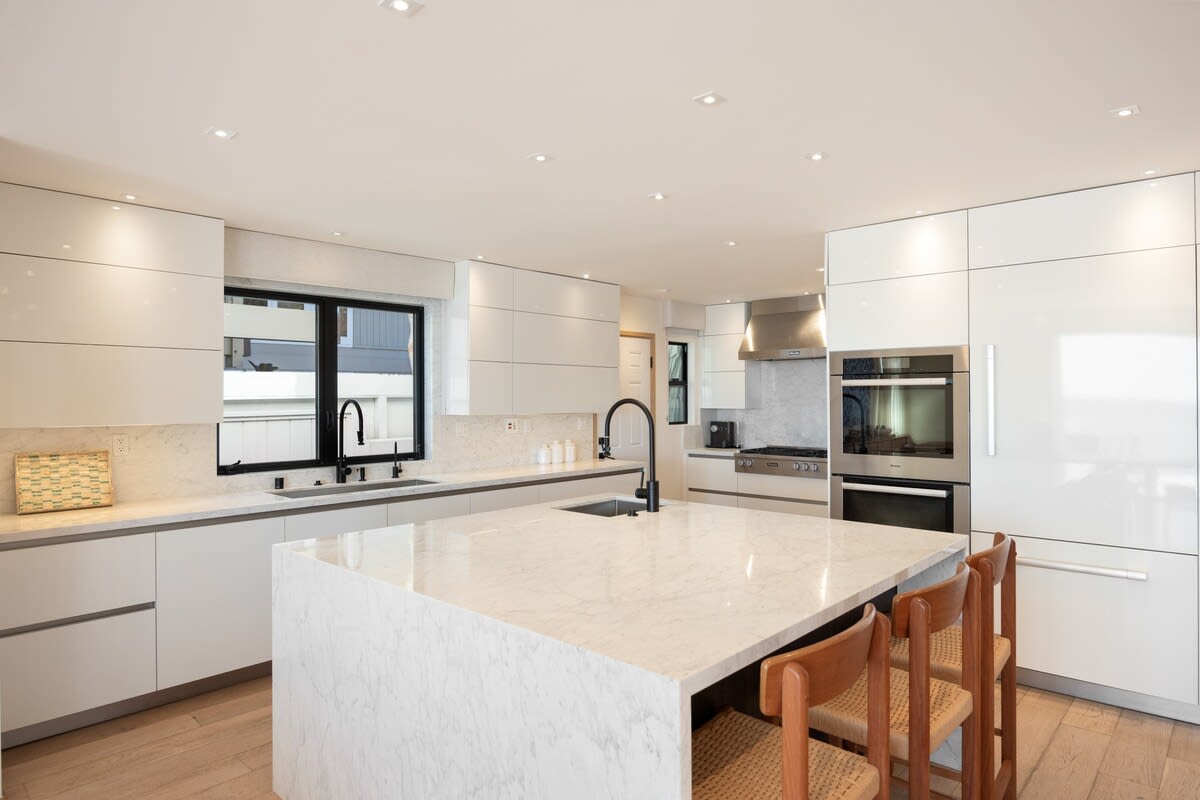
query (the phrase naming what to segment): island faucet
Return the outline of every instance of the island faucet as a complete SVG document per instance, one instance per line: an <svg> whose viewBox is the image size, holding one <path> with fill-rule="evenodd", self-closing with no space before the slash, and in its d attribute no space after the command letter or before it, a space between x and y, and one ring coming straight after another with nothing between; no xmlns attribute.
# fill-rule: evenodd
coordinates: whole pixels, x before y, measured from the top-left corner
<svg viewBox="0 0 1200 800"><path fill-rule="evenodd" d="M357 441L360 446L364 445L364 419L361 407L356 400L348 399L342 405L338 417L339 422L338 431L338 453L336 473L336 483L345 483L347 476L353 471L348 465L344 447L344 417L348 406L353 405L357 413L358 419Z"/></svg>
<svg viewBox="0 0 1200 800"><path fill-rule="evenodd" d="M604 423L603 435L599 440L600 450L599 459L612 458L610 446L610 427L614 412L622 405L631 404L637 406L645 415L649 429L649 442L648 479L644 488L640 487L635 490L635 497L646 500L646 511L651 512L658 512L660 507L659 498L659 483L656 478L655 437L655 427L652 414L646 405L634 398L624 398L617 401L608 411Z"/></svg>

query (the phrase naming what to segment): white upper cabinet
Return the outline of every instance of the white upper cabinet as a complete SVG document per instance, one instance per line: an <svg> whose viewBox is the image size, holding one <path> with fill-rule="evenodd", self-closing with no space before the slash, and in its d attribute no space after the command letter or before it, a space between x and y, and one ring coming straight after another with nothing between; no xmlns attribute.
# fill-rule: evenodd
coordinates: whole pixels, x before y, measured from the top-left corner
<svg viewBox="0 0 1200 800"><path fill-rule="evenodd" d="M1196 243L1195 175L1186 174L1029 199L972 209L969 214L971 268L1046 261L1192 244Z"/></svg>
<svg viewBox="0 0 1200 800"><path fill-rule="evenodd" d="M967 271L841 285L827 286L827 342L830 351L960 345L968 344L968 288Z"/></svg>
<svg viewBox="0 0 1200 800"><path fill-rule="evenodd" d="M760 398L756 387L747 384L759 373L748 375L745 361L740 360L738 355L749 317L749 303L727 303L705 307L705 327L701 340L701 408L716 408L739 409L757 406Z"/></svg>
<svg viewBox="0 0 1200 800"><path fill-rule="evenodd" d="M618 322L620 314L620 289L616 285L525 270L515 270L515 310L522 311L612 322Z"/></svg>
<svg viewBox="0 0 1200 800"><path fill-rule="evenodd" d="M552 315L517 312L513 321L513 361L520 363L551 364L586 366L617 367L619 350L619 323Z"/></svg>
<svg viewBox="0 0 1200 800"><path fill-rule="evenodd" d="M826 282L831 285L955 271L967 269L967 211L951 212L831 232L826 237Z"/></svg>
<svg viewBox="0 0 1200 800"><path fill-rule="evenodd" d="M1182 247L980 270L970 272L972 529L1047 539L1189 554L1197 553L1197 379L1195 247Z"/></svg>
<svg viewBox="0 0 1200 800"><path fill-rule="evenodd" d="M456 282L465 279L466 298L470 305L512 310L514 306L514 268L480 262L462 262L456 266Z"/></svg>
<svg viewBox="0 0 1200 800"><path fill-rule="evenodd" d="M727 303L725 304L705 306L705 323L703 334L707 336L722 335L744 335L748 318L748 303Z"/></svg>
<svg viewBox="0 0 1200 800"><path fill-rule="evenodd" d="M0 251L35 256L172 272L224 279L224 228L222 220L0 182Z"/></svg>
<svg viewBox="0 0 1200 800"><path fill-rule="evenodd" d="M468 319L470 343L470 355L472 360L480 361L511 362L513 358L513 311L486 306L471 305L468 310Z"/></svg>

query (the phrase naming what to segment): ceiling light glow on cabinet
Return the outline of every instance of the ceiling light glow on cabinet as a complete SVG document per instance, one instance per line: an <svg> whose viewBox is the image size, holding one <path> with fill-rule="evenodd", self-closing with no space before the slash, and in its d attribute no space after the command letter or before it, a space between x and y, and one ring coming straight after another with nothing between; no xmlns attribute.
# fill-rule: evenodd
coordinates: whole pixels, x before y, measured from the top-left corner
<svg viewBox="0 0 1200 800"><path fill-rule="evenodd" d="M1110 109L1109 113L1116 118L1127 118L1140 113L1139 107L1136 104L1128 106Z"/></svg>
<svg viewBox="0 0 1200 800"><path fill-rule="evenodd" d="M705 106L713 106L725 102L725 98L713 91L708 91L692 98L693 101Z"/></svg>
<svg viewBox="0 0 1200 800"><path fill-rule="evenodd" d="M378 6L402 13L408 16L411 16L417 13L424 7L423 3L412 0L379 0Z"/></svg>
<svg viewBox="0 0 1200 800"><path fill-rule="evenodd" d="M220 140L229 140L237 136L237 132L227 128L214 127L207 128L206 133Z"/></svg>

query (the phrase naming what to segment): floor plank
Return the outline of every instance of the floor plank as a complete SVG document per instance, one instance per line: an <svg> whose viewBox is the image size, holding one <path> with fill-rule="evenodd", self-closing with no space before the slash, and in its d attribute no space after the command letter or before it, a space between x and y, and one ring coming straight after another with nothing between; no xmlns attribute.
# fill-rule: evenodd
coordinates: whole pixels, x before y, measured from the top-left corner
<svg viewBox="0 0 1200 800"><path fill-rule="evenodd" d="M1164 770L1164 774L1157 800L1194 800L1200 796L1200 766L1184 761L1171 758L1167 758Z"/></svg>
<svg viewBox="0 0 1200 800"><path fill-rule="evenodd" d="M1016 785L1019 793L1029 779L1071 704L1072 699L1051 693L1030 689L1024 694L1019 703L1017 717Z"/></svg>
<svg viewBox="0 0 1200 800"><path fill-rule="evenodd" d="M1020 791L1020 797L1035 800L1042 798L1049 800L1087 800L1092 790L1100 766L1110 742L1110 735L1062 724L1055 732L1049 744L1026 784Z"/></svg>
<svg viewBox="0 0 1200 800"><path fill-rule="evenodd" d="M1121 778L1156 789L1161 783L1173 726L1169 720L1123 709L1114 731L1100 771L1113 777Z"/></svg>
<svg viewBox="0 0 1200 800"><path fill-rule="evenodd" d="M190 715L199 725L205 725L231 718L247 712L270 707L272 698L269 684L264 690L198 709Z"/></svg>
<svg viewBox="0 0 1200 800"><path fill-rule="evenodd" d="M4 800L28 800L29 796L22 784L9 780L6 770L3 782Z"/></svg>
<svg viewBox="0 0 1200 800"><path fill-rule="evenodd" d="M1105 734L1112 734L1115 730L1120 717L1119 709L1094 702L1078 698L1073 701L1061 723Z"/></svg>
<svg viewBox="0 0 1200 800"><path fill-rule="evenodd" d="M265 766L269 767L272 763L272 744L268 742L252 749L238 754L239 759L249 768L256 771Z"/></svg>
<svg viewBox="0 0 1200 800"><path fill-rule="evenodd" d="M1168 749L1168 757L1200 765L1200 726L1192 725L1180 722L1176 722L1173 727L1172 735Z"/></svg>
<svg viewBox="0 0 1200 800"><path fill-rule="evenodd" d="M1088 800L1158 800L1158 794L1157 790L1134 782L1101 774L1099 774Z"/></svg>
<svg viewBox="0 0 1200 800"><path fill-rule="evenodd" d="M275 796L271 790L272 780L271 767L267 766L235 779L213 787L194 795L189 796L186 800L259 800L263 798L274 798Z"/></svg>

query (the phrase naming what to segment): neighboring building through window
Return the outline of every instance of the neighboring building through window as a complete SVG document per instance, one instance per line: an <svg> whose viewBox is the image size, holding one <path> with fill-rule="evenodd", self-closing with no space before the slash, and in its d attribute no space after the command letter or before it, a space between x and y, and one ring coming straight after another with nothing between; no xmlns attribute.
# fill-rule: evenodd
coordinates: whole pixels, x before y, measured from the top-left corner
<svg viewBox="0 0 1200 800"><path fill-rule="evenodd" d="M394 450L405 460L424 457L422 437L424 415L422 353L423 311L422 307L227 288L224 309L224 415L218 433L218 471L273 469L333 465L337 460L338 414L346 400L355 400L363 410L364 446L357 445L358 416L352 405L347 408L344 422L346 455L351 464L391 460Z"/></svg>
<svg viewBox="0 0 1200 800"><path fill-rule="evenodd" d="M688 420L688 407L687 344L678 342L668 342L668 424L686 424Z"/></svg>

